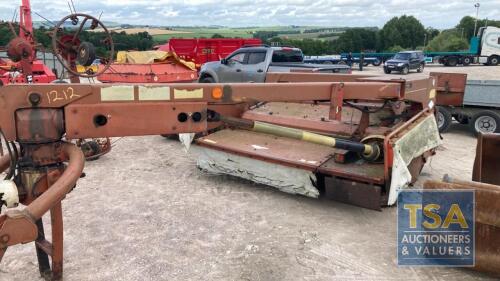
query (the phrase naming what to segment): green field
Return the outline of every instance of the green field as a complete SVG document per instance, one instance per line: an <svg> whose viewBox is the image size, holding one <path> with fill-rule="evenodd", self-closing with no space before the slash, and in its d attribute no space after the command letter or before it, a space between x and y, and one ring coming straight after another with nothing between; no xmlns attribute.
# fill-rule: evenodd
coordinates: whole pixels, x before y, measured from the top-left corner
<svg viewBox="0 0 500 281"><path fill-rule="evenodd" d="M158 43L163 43L172 38L210 38L216 34L222 35L223 37L236 38L253 38L253 34L258 31L272 31L277 32L279 37L291 39L303 39L308 38L312 39L331 40L337 38L343 31L327 32L317 32L305 33L304 30L323 28L325 27L303 26L298 27L286 26L271 26L269 27L249 27L239 28L217 27L171 27L172 34L168 34L154 35L153 38ZM173 33L178 30L181 33ZM294 33L290 34L290 32L298 32Z"/></svg>

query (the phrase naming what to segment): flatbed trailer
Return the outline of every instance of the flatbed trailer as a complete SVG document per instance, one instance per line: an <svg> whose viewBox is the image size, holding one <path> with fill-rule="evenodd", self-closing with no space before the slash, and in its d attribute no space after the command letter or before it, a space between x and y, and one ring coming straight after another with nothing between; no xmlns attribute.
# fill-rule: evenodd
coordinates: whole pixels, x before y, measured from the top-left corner
<svg viewBox="0 0 500 281"><path fill-rule="evenodd" d="M345 65L349 63L347 57L348 56L336 55L329 56L304 56L304 63L319 64L343 64ZM377 66L381 65L382 61L379 57L369 55L363 58L363 66L367 66L370 64ZM361 56L353 56L352 63L360 64L361 60Z"/></svg>
<svg viewBox="0 0 500 281"><path fill-rule="evenodd" d="M447 66L455 66L460 65L467 66L471 64L481 64L495 66L500 63L500 28L494 27L483 27L479 29L478 36L472 37L470 41L470 47L468 51L446 52L424 52L427 63L438 63ZM378 61L384 62L392 57L397 53L393 52L384 52L380 53L352 53L353 60L358 60L363 55L366 57L378 59ZM343 53L340 55L341 60L345 60L349 53Z"/></svg>
<svg viewBox="0 0 500 281"><path fill-rule="evenodd" d="M449 129L453 119L462 124L468 124L470 128L475 134L484 133L500 133L500 80L467 80L467 74L445 73L430 73L437 80L436 115L438 126L441 132L445 132Z"/></svg>

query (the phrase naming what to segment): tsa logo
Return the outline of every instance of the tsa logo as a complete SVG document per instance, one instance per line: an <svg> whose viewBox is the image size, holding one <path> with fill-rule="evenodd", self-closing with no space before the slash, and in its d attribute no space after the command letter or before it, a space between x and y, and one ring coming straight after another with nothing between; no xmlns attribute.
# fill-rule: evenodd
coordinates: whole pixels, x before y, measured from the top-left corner
<svg viewBox="0 0 500 281"><path fill-rule="evenodd" d="M430 190L411 190L400 192L398 199L398 265L439 266L474 266L474 191Z"/></svg>

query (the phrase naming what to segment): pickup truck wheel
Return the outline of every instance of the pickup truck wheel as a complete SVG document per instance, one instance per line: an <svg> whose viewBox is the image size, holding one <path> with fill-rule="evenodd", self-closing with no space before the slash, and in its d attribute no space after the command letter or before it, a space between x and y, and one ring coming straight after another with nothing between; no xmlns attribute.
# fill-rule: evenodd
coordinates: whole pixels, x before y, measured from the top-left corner
<svg viewBox="0 0 500 281"><path fill-rule="evenodd" d="M419 68L417 70L418 74L419 73L423 72L425 66L422 62L419 66Z"/></svg>
<svg viewBox="0 0 500 281"><path fill-rule="evenodd" d="M347 63L345 61L341 60L336 64L341 65L346 65Z"/></svg>
<svg viewBox="0 0 500 281"><path fill-rule="evenodd" d="M443 133L447 131L451 125L452 121L452 116L450 110L449 110L445 107L438 106L436 107L435 116L439 132Z"/></svg>
<svg viewBox="0 0 500 281"><path fill-rule="evenodd" d="M471 57L466 57L464 58L463 59L462 65L463 64L465 66L467 66L471 64L473 60Z"/></svg>
<svg viewBox="0 0 500 281"><path fill-rule="evenodd" d="M215 81L212 77L208 76L203 78L199 81L202 83L215 83Z"/></svg>
<svg viewBox="0 0 500 281"><path fill-rule="evenodd" d="M492 66L495 66L499 64L499 57L497 56L491 56L488 61L488 64Z"/></svg>
<svg viewBox="0 0 500 281"><path fill-rule="evenodd" d="M447 62L447 66L449 66L453 67L457 65L458 63L458 59L455 57L449 57Z"/></svg>
<svg viewBox="0 0 500 281"><path fill-rule="evenodd" d="M476 114L472 117L471 128L476 135L480 133L500 133L500 116L496 113L492 111L486 110L480 112Z"/></svg>
<svg viewBox="0 0 500 281"><path fill-rule="evenodd" d="M384 69L384 72L387 74L391 74L391 70L387 69Z"/></svg>
<svg viewBox="0 0 500 281"><path fill-rule="evenodd" d="M409 72L409 67L408 66L404 66L401 72L403 75L407 75Z"/></svg>

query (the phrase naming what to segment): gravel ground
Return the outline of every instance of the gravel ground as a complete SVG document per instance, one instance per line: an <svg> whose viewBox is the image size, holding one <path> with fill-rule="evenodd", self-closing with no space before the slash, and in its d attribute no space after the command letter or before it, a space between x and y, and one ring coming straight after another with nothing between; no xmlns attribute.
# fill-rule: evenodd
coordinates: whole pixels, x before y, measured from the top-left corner
<svg viewBox="0 0 500 281"><path fill-rule="evenodd" d="M78 186L63 202L65 221L65 280L141 280L431 280L488 280L487 276L464 269L452 268L438 268L398 267L396 257L396 208L385 208L381 213L335 202L288 195L267 187L231 177L203 175L195 168L195 155L185 153L178 142L167 140L159 136L127 138L118 140L112 152L99 160L86 164L86 177L80 180ZM448 134L444 134L444 144L424 169L417 186L427 179L440 179L445 173L462 180L470 180L476 141L464 126L455 123ZM9 248L0 267L0 280L11 281L39 280L33 243ZM470 71L472 77L482 78L483 72L493 77L492 69L500 79L500 68L469 67L452 69Z"/></svg>

